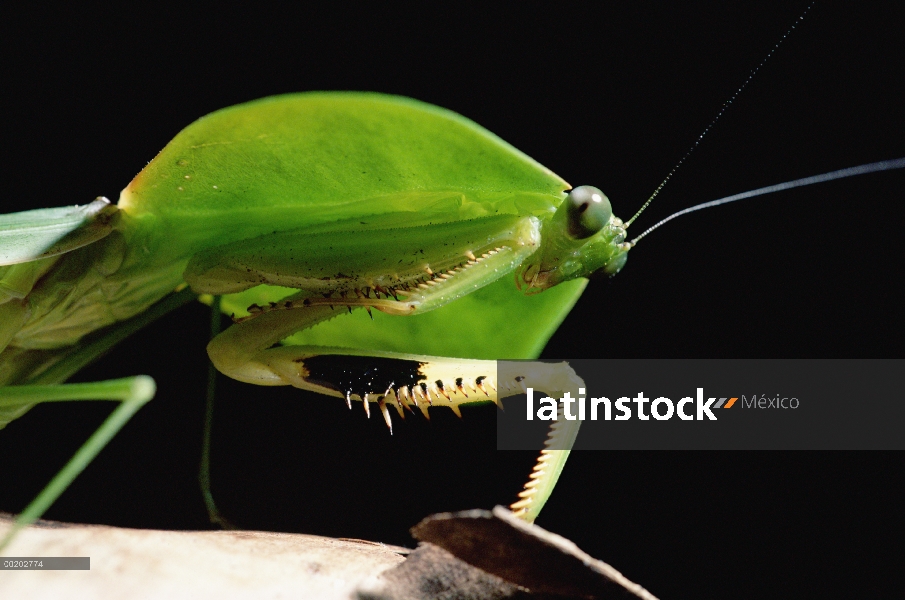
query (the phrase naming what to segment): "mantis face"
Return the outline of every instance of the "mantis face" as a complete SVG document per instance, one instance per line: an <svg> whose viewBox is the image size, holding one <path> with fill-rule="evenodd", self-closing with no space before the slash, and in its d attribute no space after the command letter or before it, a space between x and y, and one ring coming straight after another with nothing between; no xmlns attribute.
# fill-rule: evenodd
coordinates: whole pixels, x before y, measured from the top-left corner
<svg viewBox="0 0 905 600"><path fill-rule="evenodd" d="M516 278L519 287L525 286L530 294L533 290L542 291L566 281L600 272L610 276L619 272L625 263L630 245L625 243L625 228L621 220L613 215L609 199L598 189L591 186L580 186L570 191L551 219L543 225L541 248L523 264Z"/></svg>

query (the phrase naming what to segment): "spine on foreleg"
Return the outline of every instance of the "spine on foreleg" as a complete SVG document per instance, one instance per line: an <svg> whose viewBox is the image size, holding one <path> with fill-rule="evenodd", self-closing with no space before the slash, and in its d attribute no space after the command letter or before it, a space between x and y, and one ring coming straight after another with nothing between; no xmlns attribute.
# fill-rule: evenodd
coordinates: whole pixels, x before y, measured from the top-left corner
<svg viewBox="0 0 905 600"><path fill-rule="evenodd" d="M304 354L297 346L271 350L277 353L294 354L292 374L282 368L283 375L294 386L345 399L350 408L352 399L363 401L366 413L370 415L370 403L376 401L391 432L392 424L388 406L393 405L400 414L417 406L427 418L429 406L447 406L461 417L460 406L468 403L493 402L500 407L502 398L523 393L530 387L554 397L560 397L567 392L577 398L585 384L568 363L551 363L454 359L387 353L376 356L356 356L345 354L348 350L340 348L320 348L321 354ZM511 506L515 514L530 522L534 520L551 494L577 435L580 420L564 420L561 407L557 419L552 426L546 443L523 491L519 494L520 500Z"/></svg>
<svg viewBox="0 0 905 600"><path fill-rule="evenodd" d="M496 379L496 361L454 359L387 353L376 356L357 356L345 354L348 350L323 348L321 353L297 359L292 384L297 387L344 398L350 407L352 399L363 401L366 413L370 412L369 404L374 401L378 404L391 431L392 425L387 407L392 405L402 417L404 409L412 412L413 407L419 408L427 418L429 406L447 406L461 417L460 406L464 404L487 402L499 403Z"/></svg>
<svg viewBox="0 0 905 600"><path fill-rule="evenodd" d="M519 500L511 505L510 509L518 516L529 522L534 521L553 491L576 438L581 423L579 419L569 420L564 418L563 405L558 405L557 418L552 425L543 449L522 492L519 493ZM585 387L585 383L568 363L548 363L530 362L518 363L506 361L500 364L500 378L508 380L516 378L522 388L531 387L554 398L561 397L567 392L576 398ZM509 373L509 369L515 369L518 373Z"/></svg>

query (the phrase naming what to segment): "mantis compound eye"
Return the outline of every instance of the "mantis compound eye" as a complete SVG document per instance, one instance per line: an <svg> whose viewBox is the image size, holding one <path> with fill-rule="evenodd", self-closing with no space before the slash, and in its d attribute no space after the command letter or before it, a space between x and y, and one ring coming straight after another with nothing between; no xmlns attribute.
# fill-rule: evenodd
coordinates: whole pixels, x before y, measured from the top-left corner
<svg viewBox="0 0 905 600"><path fill-rule="evenodd" d="M565 201L565 207L567 211L568 235L574 239L585 239L599 232L610 220L612 213L611 205L608 199L598 188L591 186L579 186L569 192Z"/></svg>

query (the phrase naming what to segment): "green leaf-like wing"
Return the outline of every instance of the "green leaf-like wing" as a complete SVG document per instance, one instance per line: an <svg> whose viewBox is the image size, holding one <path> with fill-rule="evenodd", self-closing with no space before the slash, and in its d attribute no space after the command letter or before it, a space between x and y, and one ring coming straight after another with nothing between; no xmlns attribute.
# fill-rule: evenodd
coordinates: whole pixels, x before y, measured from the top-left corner
<svg viewBox="0 0 905 600"><path fill-rule="evenodd" d="M124 190L119 205L137 230L167 232L163 235L140 235L135 238L160 261L177 261L211 247L285 230L353 232L376 222L393 226L440 224L502 213L548 217L562 200L569 185L554 173L471 121L451 111L406 98L368 93L308 93L273 97L217 111L186 127ZM510 277L431 313L403 318L378 315L373 323L356 323L365 314L342 316L293 337L291 342L440 355L498 358L530 357L537 354L581 293L582 281L531 298L520 294ZM277 300L288 292L268 288L252 290L225 301L225 311L240 314L249 304Z"/></svg>
<svg viewBox="0 0 905 600"><path fill-rule="evenodd" d="M550 171L483 128L456 113L407 98L369 93L333 93L277 96L227 108L203 117L180 132L124 190L118 203L136 228L146 227L155 234L166 232L166 242L147 245L160 256L190 255L213 246L290 229L322 229L340 221L354 225L370 216L401 215L400 223L421 224L467 219L500 213L517 214L548 213L560 203L569 185Z"/></svg>
<svg viewBox="0 0 905 600"><path fill-rule="evenodd" d="M112 222L116 209L109 201L103 198L99 198L87 205L33 210L10 214L0 215L0 265L9 265L29 262L65 253L91 243L108 235L112 229Z"/></svg>

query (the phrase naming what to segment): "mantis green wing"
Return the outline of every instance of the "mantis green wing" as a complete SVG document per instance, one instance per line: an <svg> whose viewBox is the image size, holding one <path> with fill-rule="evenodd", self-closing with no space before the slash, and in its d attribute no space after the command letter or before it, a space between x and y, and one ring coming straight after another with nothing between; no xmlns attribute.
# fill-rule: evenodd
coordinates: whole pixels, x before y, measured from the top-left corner
<svg viewBox="0 0 905 600"><path fill-rule="evenodd" d="M115 210L105 198L99 198L88 205L34 210L0 216L0 265L10 265L30 262L63 254L94 242L108 235L112 230L112 221Z"/></svg>
<svg viewBox="0 0 905 600"><path fill-rule="evenodd" d="M360 230L362 221L401 218L401 223L453 221L480 218L489 214L549 214L562 200L569 184L505 142L455 113L409 99L372 94L331 94L317 93L270 98L213 113L184 129L125 190L119 205L129 217L169 230L165 251L154 250L161 260L171 260L173 249L184 255L202 245L251 238L281 229L301 228L312 232L325 227ZM527 297L508 281L500 281L436 310L404 320L377 315L374 327L349 327L349 317L338 317L292 338L290 342L448 356L492 358L534 358L582 292L585 281L579 278L542 294ZM223 299L224 312L244 316L248 306L277 300L293 291L261 288ZM514 314L520 314L518 327L510 326Z"/></svg>

